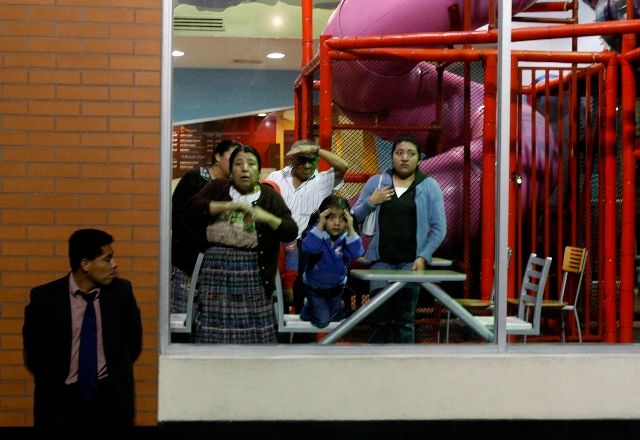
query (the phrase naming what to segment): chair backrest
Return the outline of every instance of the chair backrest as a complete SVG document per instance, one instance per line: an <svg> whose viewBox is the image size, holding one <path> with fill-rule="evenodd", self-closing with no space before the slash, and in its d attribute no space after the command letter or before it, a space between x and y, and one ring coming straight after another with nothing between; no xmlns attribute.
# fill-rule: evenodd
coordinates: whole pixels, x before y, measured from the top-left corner
<svg viewBox="0 0 640 440"><path fill-rule="evenodd" d="M274 306L275 310L278 329L280 332L285 327L284 318L284 300L283 289L279 271L279 269L276 269L275 280L275 301Z"/></svg>
<svg viewBox="0 0 640 440"><path fill-rule="evenodd" d="M512 255L512 250L509 246L507 249L507 269L509 268ZM494 303L495 299L495 282L491 290L490 301L492 303ZM494 267L494 273L495 271L495 265Z"/></svg>
<svg viewBox="0 0 640 440"><path fill-rule="evenodd" d="M578 275L578 282L574 302L574 306L576 306L578 299L584 273L588 252L586 248L575 247L571 246L566 246L563 258L563 276L559 300L564 301L566 287L569 274L573 273Z"/></svg>
<svg viewBox="0 0 640 440"><path fill-rule="evenodd" d="M542 258L538 257L535 253L531 253L528 260L523 277L518 312L518 318L523 320L532 322L532 334L539 334L540 328L540 321L543 297L548 275L552 261L551 257ZM532 321L530 321L531 314L529 310L533 307Z"/></svg>
<svg viewBox="0 0 640 440"><path fill-rule="evenodd" d="M171 313L170 320L172 333L191 333L195 316L194 309L194 303L198 278L204 255L202 252L198 254L194 268L191 276L185 313Z"/></svg>

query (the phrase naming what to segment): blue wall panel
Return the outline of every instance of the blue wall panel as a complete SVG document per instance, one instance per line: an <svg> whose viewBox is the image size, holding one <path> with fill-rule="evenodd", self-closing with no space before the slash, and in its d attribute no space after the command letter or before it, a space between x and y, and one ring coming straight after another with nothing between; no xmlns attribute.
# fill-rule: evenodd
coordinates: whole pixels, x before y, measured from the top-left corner
<svg viewBox="0 0 640 440"><path fill-rule="evenodd" d="M216 119L229 115L245 114L267 109L293 107L293 84L299 73L298 71L282 70L191 69L173 69L172 123L178 123Z"/></svg>

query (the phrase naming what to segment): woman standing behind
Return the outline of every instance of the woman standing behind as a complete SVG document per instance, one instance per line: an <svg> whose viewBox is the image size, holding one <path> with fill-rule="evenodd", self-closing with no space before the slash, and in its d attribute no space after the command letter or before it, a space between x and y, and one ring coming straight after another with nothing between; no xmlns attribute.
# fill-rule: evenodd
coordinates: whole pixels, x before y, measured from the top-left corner
<svg viewBox="0 0 640 440"><path fill-rule="evenodd" d="M422 270L431 261L432 255L442 242L446 233L446 219L442 192L437 182L417 170L420 159L418 141L410 136L403 136L394 141L391 152L393 168L384 173L371 177L366 183L353 209L354 216L360 224L375 209L375 233L368 247L365 258L373 263L371 269L403 269ZM391 320L395 322L394 342L405 343L415 343L414 318L420 289L419 285L410 284L405 288L399 291L375 312L373 318L373 328L368 341L376 344L386 342ZM382 281L372 281L371 292L373 296L389 283Z"/></svg>
<svg viewBox="0 0 640 440"><path fill-rule="evenodd" d="M224 179L213 180L187 202L187 212L193 220L203 242L208 242L200 273L198 292L199 317L196 321L196 343L276 343L276 335L271 294L274 289L274 281L280 241L293 241L297 235L297 226L281 196L271 186L258 183L261 166L259 154L252 146L242 146L235 149L230 157L231 181Z"/></svg>
<svg viewBox="0 0 640 440"><path fill-rule="evenodd" d="M239 141L228 139L218 142L213 152L211 165L199 167L186 173L180 180L175 189L172 196L172 237L171 256L172 262L171 285L171 313L186 313L189 285L198 253L203 250L198 247L199 242L198 233L187 219L184 211L187 200L196 194L209 182L214 179L228 179L230 173L229 166L229 158L233 150L242 145Z"/></svg>

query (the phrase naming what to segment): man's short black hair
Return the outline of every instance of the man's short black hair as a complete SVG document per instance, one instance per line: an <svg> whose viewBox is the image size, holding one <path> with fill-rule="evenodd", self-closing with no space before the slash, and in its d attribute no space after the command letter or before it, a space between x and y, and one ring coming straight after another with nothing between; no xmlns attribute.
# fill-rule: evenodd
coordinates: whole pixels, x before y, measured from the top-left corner
<svg viewBox="0 0 640 440"><path fill-rule="evenodd" d="M69 246L68 253L72 272L78 270L80 266L80 262L84 259L92 260L98 257L102 254L102 247L113 243L113 237L109 234L101 230L93 229L78 229L70 237L68 242Z"/></svg>

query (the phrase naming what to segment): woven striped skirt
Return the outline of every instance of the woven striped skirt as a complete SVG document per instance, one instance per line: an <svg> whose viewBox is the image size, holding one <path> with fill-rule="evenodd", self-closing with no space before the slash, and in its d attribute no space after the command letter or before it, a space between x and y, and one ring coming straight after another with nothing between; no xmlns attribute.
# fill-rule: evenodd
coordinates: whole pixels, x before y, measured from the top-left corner
<svg viewBox="0 0 640 440"><path fill-rule="evenodd" d="M187 309L188 295L191 279L191 275L172 265L170 289L171 303L171 313L186 313Z"/></svg>
<svg viewBox="0 0 640 440"><path fill-rule="evenodd" d="M196 322L195 341L201 343L253 344L268 343L276 343L275 323L272 299L265 294L258 268L258 252L212 246L205 253L198 281L198 301L199 313Z"/></svg>

